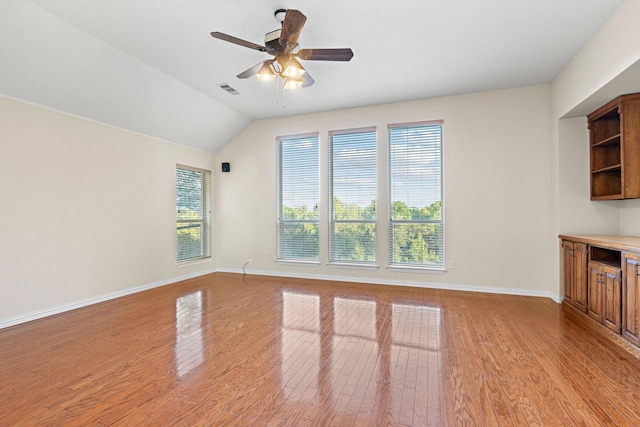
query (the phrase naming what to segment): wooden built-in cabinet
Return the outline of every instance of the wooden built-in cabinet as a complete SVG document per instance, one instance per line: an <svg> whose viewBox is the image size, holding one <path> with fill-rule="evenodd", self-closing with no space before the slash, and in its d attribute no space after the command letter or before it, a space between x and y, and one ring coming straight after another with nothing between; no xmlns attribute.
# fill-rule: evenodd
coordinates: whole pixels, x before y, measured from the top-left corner
<svg viewBox="0 0 640 427"><path fill-rule="evenodd" d="M603 288L602 292L603 296L602 323L611 330L619 334L621 331L621 290L622 276L620 268L607 267L605 266L602 273L602 284Z"/></svg>
<svg viewBox="0 0 640 427"><path fill-rule="evenodd" d="M593 318L619 334L621 327L621 280L622 276L621 263L621 251L595 246L590 246L588 250L589 254L588 275L588 281L587 285L588 291L587 313Z"/></svg>
<svg viewBox="0 0 640 427"><path fill-rule="evenodd" d="M622 336L637 346L640 346L640 320L639 316L640 302L640 286L639 271L640 255L637 253L623 252L623 269L624 279L622 283Z"/></svg>
<svg viewBox="0 0 640 427"><path fill-rule="evenodd" d="M587 313L590 317L599 322L602 323L602 291L603 287L602 270L600 265L596 263L588 263L588 282L584 284L588 287L588 302Z"/></svg>
<svg viewBox="0 0 640 427"><path fill-rule="evenodd" d="M564 302L587 315L623 337L636 346L640 346L640 270L640 238L619 236L567 236L561 235L563 252L564 282Z"/></svg>
<svg viewBox="0 0 640 427"><path fill-rule="evenodd" d="M582 311L586 311L587 307L587 282L586 278L587 254L587 244L574 242L567 240L563 240L562 244L564 253L564 287L565 301Z"/></svg>
<svg viewBox="0 0 640 427"><path fill-rule="evenodd" d="M591 200L603 200L640 198L640 94L629 94L618 97L587 116L590 136L590 160Z"/></svg>

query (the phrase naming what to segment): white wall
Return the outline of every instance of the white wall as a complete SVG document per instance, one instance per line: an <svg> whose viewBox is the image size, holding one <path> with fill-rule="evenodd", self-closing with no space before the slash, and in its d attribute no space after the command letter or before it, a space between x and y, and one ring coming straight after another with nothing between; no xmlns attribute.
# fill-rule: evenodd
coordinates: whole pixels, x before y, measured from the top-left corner
<svg viewBox="0 0 640 427"><path fill-rule="evenodd" d="M178 143L214 152L250 123L250 119L205 94L140 60L121 51L28 1L22 0L1 0L0 7L0 94L53 108L90 119L99 119L112 125Z"/></svg>
<svg viewBox="0 0 640 427"><path fill-rule="evenodd" d="M173 144L10 99L0 98L0 326L26 320L67 307L140 287L151 286L215 268L213 261L186 268L169 265L169 258L175 258L175 166L179 163L211 170L215 165L213 154Z"/></svg>
<svg viewBox="0 0 640 427"><path fill-rule="evenodd" d="M640 209L637 201L589 201L589 161L588 148L589 140L586 117L584 116L615 97L624 93L640 91L640 75L632 76L638 73L640 56L640 27L637 23L640 18L640 2L627 0L561 72L552 83L552 135L554 171L554 199L557 211L554 227L560 234L609 234L640 235L640 224L637 219Z"/></svg>
<svg viewBox="0 0 640 427"><path fill-rule="evenodd" d="M179 163L214 170L214 216L217 228L215 268L239 272L246 259L252 258L249 272L328 278L560 296L558 233L603 233L640 235L640 201L590 202L588 198L588 163L586 119L570 114L601 93L640 60L640 1L627 0L579 54L565 67L552 84L424 100L254 122L216 156L6 98L0 98L0 327L73 306L214 270L214 261L179 269L168 262L175 252L175 164ZM326 137L329 130L377 125L380 139L380 202L386 200L384 140L388 123L444 119L445 157L446 261L456 261L456 268L442 275L387 272L384 245L380 244L380 268L376 271L335 269L327 267L326 216ZM278 135L319 131L322 145L323 242L321 267L294 267L275 263L275 139ZM220 161L231 161L231 174L219 173ZM382 222L380 232L383 236L387 226Z"/></svg>
<svg viewBox="0 0 640 427"><path fill-rule="evenodd" d="M637 71L640 58L640 27L637 23L640 18L640 2L636 0L626 0L597 33L563 69L551 84L551 99L552 189L553 234L607 234L640 235L640 223L637 219L640 212L640 204L636 201L590 201L589 178L589 137L585 115L622 93L640 91L640 78ZM556 273L555 281L559 290L562 286L559 243L557 239L548 246L557 255L550 266Z"/></svg>
<svg viewBox="0 0 640 427"><path fill-rule="evenodd" d="M559 138L561 142L559 146L559 162L560 166L558 183L560 195L559 202L559 214L558 219L559 229L562 234L591 234L614 235L620 233L620 218L619 211L621 201L590 201L590 179L589 136L586 117L579 118L563 119L559 120Z"/></svg>
<svg viewBox="0 0 640 427"><path fill-rule="evenodd" d="M564 68L552 82L552 109L554 118L563 117L579 104L586 100L601 88L608 84L640 59L640 26L637 22L640 18L640 0L626 0L596 34Z"/></svg>
<svg viewBox="0 0 640 427"><path fill-rule="evenodd" d="M253 261L247 270L261 273L334 278L390 283L454 287L517 293L556 294L552 271L545 267L551 262L548 243L552 238L551 233L550 97L548 85L537 86L384 105L254 122L219 153L219 160L231 162L231 173L218 174L216 218L218 222L218 268L237 272L249 257ZM380 268L376 271L330 268L327 264L326 169L327 131L376 125L379 139L379 201L386 201L386 124L443 119L446 244L446 261L455 261L457 267L442 275L391 272L386 269L386 251L382 250L379 257ZM275 142L276 136L319 131L321 147L321 236L321 267L311 267L283 265L272 261L276 251L275 230ZM381 223L379 236L385 236L386 225Z"/></svg>

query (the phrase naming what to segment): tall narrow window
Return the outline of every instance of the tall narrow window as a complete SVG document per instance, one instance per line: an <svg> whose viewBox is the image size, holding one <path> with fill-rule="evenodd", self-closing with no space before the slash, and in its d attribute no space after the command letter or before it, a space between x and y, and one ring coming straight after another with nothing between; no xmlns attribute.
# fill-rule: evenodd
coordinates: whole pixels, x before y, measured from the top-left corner
<svg viewBox="0 0 640 427"><path fill-rule="evenodd" d="M319 157L318 134L277 137L277 259L281 260L304 261L319 261Z"/></svg>
<svg viewBox="0 0 640 427"><path fill-rule="evenodd" d="M211 185L211 173L207 171L178 165L176 171L176 212L177 234L177 253L176 258L177 262L209 257L211 256L211 205L210 201Z"/></svg>
<svg viewBox="0 0 640 427"><path fill-rule="evenodd" d="M442 169L442 121L413 124L389 125L389 154L390 228L390 264L398 266L414 266L428 268L444 268L444 251L443 247L444 225L442 215L443 210Z"/></svg>
<svg viewBox="0 0 640 427"><path fill-rule="evenodd" d="M377 259L376 240L376 202L377 198L376 171L376 128L368 128L346 131L333 131L329 133L329 156L330 246L330 262L375 263Z"/></svg>

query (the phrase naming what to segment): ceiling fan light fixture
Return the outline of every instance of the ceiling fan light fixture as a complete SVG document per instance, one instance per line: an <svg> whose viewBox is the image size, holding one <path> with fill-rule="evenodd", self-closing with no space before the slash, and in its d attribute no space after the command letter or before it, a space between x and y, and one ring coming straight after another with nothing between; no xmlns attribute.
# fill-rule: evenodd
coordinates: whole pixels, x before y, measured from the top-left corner
<svg viewBox="0 0 640 427"><path fill-rule="evenodd" d="M303 83L303 81L299 79L290 78L286 78L284 81L284 89L297 89L301 87Z"/></svg>
<svg viewBox="0 0 640 427"><path fill-rule="evenodd" d="M272 59L260 62L237 75L238 79L247 79L256 75L259 81L275 81L280 77L285 83L287 89L302 88L309 87L314 84L314 80L299 62L297 58L304 60L329 61L350 61L353 56L353 51L349 48L300 49L298 41L307 18L303 13L295 9L277 9L273 15L282 28L266 33L264 45L258 44L216 31L210 33L213 38L271 55ZM280 87L279 81L277 87Z"/></svg>
<svg viewBox="0 0 640 427"><path fill-rule="evenodd" d="M260 81L274 81L276 77L276 76L269 61L265 61L260 69L257 74L257 79Z"/></svg>
<svg viewBox="0 0 640 427"><path fill-rule="evenodd" d="M298 61L295 57L291 57L284 68L281 74L284 78L295 79L300 79L306 71Z"/></svg>

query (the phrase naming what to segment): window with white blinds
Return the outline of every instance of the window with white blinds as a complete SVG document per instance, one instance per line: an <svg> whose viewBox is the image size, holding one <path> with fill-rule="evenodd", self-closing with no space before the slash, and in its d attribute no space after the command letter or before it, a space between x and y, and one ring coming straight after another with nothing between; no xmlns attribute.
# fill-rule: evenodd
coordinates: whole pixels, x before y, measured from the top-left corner
<svg viewBox="0 0 640 427"><path fill-rule="evenodd" d="M377 197L376 128L366 128L353 130L333 131L329 133L329 213L330 219L329 240L330 262L361 263L375 263L377 259L376 207Z"/></svg>
<svg viewBox="0 0 640 427"><path fill-rule="evenodd" d="M278 137L276 142L277 150L276 160L277 166L277 260L306 261L319 261L319 152L318 133L312 134Z"/></svg>
<svg viewBox="0 0 640 427"><path fill-rule="evenodd" d="M420 123L389 125L389 209L390 227L389 246L390 264L397 266L414 266L430 268L444 268L444 239L442 173L442 121Z"/></svg>
<svg viewBox="0 0 640 427"><path fill-rule="evenodd" d="M211 173L204 170L178 165L176 169L176 214L177 236L177 246L176 261L181 262L211 256L211 204L210 200L211 188Z"/></svg>

